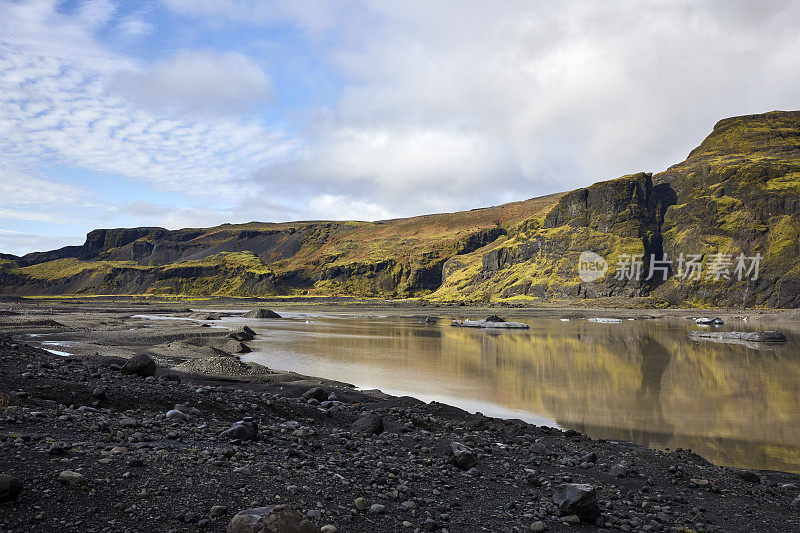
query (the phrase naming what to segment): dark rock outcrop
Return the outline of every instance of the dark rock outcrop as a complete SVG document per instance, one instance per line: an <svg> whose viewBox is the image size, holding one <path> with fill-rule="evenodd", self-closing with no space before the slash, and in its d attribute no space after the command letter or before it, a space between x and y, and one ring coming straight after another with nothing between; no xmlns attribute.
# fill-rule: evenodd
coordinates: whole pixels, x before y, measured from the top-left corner
<svg viewBox="0 0 800 533"><path fill-rule="evenodd" d="M351 432L358 434L365 435L381 434L384 430L384 425L382 417L378 414L374 413L365 415L354 422L351 427Z"/></svg>
<svg viewBox="0 0 800 533"><path fill-rule="evenodd" d="M249 311L243 315L244 318L267 319L272 319L283 318L279 314L269 309L264 308L260 308Z"/></svg>
<svg viewBox="0 0 800 533"><path fill-rule="evenodd" d="M152 376L156 373L157 366L154 360L147 354L141 353L143 354L137 354L126 361L122 368L122 373L132 375L137 375L143 377Z"/></svg>
<svg viewBox="0 0 800 533"><path fill-rule="evenodd" d="M594 523L600 515L600 510L597 501L597 487L587 484L568 483L557 487L554 493L553 501L565 515L577 515L582 521Z"/></svg>

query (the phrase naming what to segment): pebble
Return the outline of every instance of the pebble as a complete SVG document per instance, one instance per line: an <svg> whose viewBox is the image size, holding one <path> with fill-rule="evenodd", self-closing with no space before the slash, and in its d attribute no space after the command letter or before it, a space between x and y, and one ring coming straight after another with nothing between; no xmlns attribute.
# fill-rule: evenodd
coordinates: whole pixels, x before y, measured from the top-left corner
<svg viewBox="0 0 800 533"><path fill-rule="evenodd" d="M220 505L216 505L211 507L210 512L210 516L213 517L220 517L226 514L227 514L227 507Z"/></svg>
<svg viewBox="0 0 800 533"><path fill-rule="evenodd" d="M168 410L165 416L167 419L181 421L185 421L189 418L181 411L176 409Z"/></svg>
<svg viewBox="0 0 800 533"><path fill-rule="evenodd" d="M369 506L369 505L366 499L362 497L359 497L354 500L354 505L357 510L362 511L366 510Z"/></svg>
<svg viewBox="0 0 800 533"><path fill-rule="evenodd" d="M78 486L86 484L86 478L81 474L77 472L70 470L64 470L59 474L58 479L59 482L65 485L72 486Z"/></svg>

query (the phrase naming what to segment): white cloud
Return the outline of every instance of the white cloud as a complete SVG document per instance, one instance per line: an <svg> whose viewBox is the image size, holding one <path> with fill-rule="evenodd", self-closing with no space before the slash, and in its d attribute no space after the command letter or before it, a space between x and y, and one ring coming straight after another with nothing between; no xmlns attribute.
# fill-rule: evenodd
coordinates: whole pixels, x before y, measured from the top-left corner
<svg viewBox="0 0 800 533"><path fill-rule="evenodd" d="M363 202L351 199L345 196L325 194L310 199L307 210L310 219L333 220L378 220L391 218L391 212L379 205L371 203Z"/></svg>
<svg viewBox="0 0 800 533"><path fill-rule="evenodd" d="M245 119L238 116L219 116L198 119L145 109L107 91L106 81L119 70L145 72L136 62L109 52L94 41L92 35L96 23L105 21L102 2L75 15L58 14L53 2L38 1L31 3L3 3L4 16L0 25L0 148L5 164L23 171L47 161L147 182L160 189L231 203L241 196L241 183L253 169L285 156L294 148L294 142L278 130L269 129L256 118ZM191 69L181 71L180 76L199 69L204 57L219 67L220 61L231 61L227 74L237 83L250 76L250 84L242 94L252 96L267 85L247 60L238 56L215 58L210 55L187 55ZM196 95L198 104L205 98L232 98L237 92L224 93L218 85ZM144 80L156 84L167 65L157 65ZM181 89L177 81L171 88L164 74L161 87L177 99ZM208 86L211 80L196 80Z"/></svg>
<svg viewBox="0 0 800 533"><path fill-rule="evenodd" d="M34 250L50 250L64 246L65 237L61 236L40 235L3 229L0 227L0 253L7 253L20 256Z"/></svg>
<svg viewBox="0 0 800 533"><path fill-rule="evenodd" d="M126 37L131 38L142 37L151 33L155 29L151 23L147 22L137 15L130 15L123 18L116 26L118 33Z"/></svg>
<svg viewBox="0 0 800 533"><path fill-rule="evenodd" d="M121 71L115 74L110 87L118 93L146 107L169 108L193 112L221 114L244 111L254 104L270 100L273 96L270 81L264 72L253 62L241 54L187 51L138 71Z"/></svg>
<svg viewBox="0 0 800 533"><path fill-rule="evenodd" d="M658 171L681 159L707 134L718 119L733 115L797 108L800 71L799 2L790 0L756 4L744 0L579 2L520 1L494 2L353 1L165 0L178 16L170 21L177 33L217 35L234 28L269 38L285 33L300 46L303 67L318 63L320 69L304 78L272 73L276 81L325 78L336 100L318 96L316 86L297 86L298 94L311 93L310 101L330 103L322 109L270 109L290 123L292 135L245 111L267 102L273 91L269 75L258 66L271 64L269 55L254 59L216 49L213 36L202 51L190 49L150 66L97 43L96 32L114 28L132 38L151 30L142 12L122 17L111 1L88 2L71 14L60 12L56 0L0 3L0 147L4 169L52 183L43 168L53 163L139 180L189 199L161 211L158 197L151 206L105 206L97 212L174 227L232 221L298 218L380 218L477 207L571 188L634 171ZM24 206L3 204L7 216L50 219L64 214L42 198ZM248 54L279 49L254 42L247 44Z"/></svg>
<svg viewBox="0 0 800 533"><path fill-rule="evenodd" d="M269 166L260 174L269 187L295 188L300 195L316 189L358 201L376 203L403 214L416 214L440 206L444 209L473 207L511 198L520 199L572 188L635 171L659 171L683 159L721 117L799 107L796 88L800 79L800 43L794 23L800 16L800 1L775 2L761 10L746 2L635 2L622 0L615 2L523 2L479 3L414 1L365 3L374 23L350 31L329 54L347 82L335 107L315 119L310 131L310 147L299 160L280 167Z"/></svg>

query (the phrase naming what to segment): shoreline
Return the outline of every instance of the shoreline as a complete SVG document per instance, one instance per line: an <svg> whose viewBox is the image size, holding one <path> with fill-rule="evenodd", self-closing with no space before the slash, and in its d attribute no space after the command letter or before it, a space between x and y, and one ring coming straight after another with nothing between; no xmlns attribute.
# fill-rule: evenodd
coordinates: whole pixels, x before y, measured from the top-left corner
<svg viewBox="0 0 800 533"><path fill-rule="evenodd" d="M132 351L151 350L154 339L221 338L215 329L176 321L128 330L132 309L106 308L100 324L88 309L66 320L76 310L51 305L0 317L0 336L17 326L17 340L0 339L0 380L6 398L0 418L0 472L21 479L24 488L15 503L0 503L0 531L93 531L135 529L148 522L158 531L223 531L231 517L241 509L286 502L319 526L333 525L340 531L506 531L544 528L548 531L750 531L755 527L775 532L800 529L800 475L774 471L754 471L713 465L687 450L658 451L628 442L591 438L579 432L477 415L441 403L356 389L344 383L285 372L234 376L216 376L177 371L168 353L153 354L160 366L154 377L126 376L119 370ZM73 357L60 357L30 346L19 336L36 331L59 332L61 322L75 335L102 340L113 354L76 353ZM578 516L572 508L560 509L554 500L560 487L572 483L591 485L600 517ZM258 423L260 437L255 441L222 439L220 432L250 415ZM352 426L358 419L378 414L385 429L376 435L363 436ZM478 461L470 470L456 466L450 443L454 442L467 446ZM319 386L342 403L327 408L301 397ZM63 469L80 472L85 481L75 488L57 481ZM191 412L185 420L168 419L165 414L182 403ZM356 509L353 499L362 496L376 511ZM187 306L163 306L161 312L186 312ZM190 478L195 492L171 488L185 483ZM482 314L478 308L458 312Z"/></svg>

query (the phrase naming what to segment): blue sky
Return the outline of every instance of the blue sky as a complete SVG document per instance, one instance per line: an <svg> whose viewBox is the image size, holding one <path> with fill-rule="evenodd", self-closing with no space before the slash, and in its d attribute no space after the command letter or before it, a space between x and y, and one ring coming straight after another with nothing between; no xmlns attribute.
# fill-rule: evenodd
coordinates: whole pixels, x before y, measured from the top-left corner
<svg viewBox="0 0 800 533"><path fill-rule="evenodd" d="M158 226L173 228L235 222L304 219L375 219L472 208L534 197L641 170L657 172L684 158L721 117L797 107L800 72L799 2L718 1L502 2L190 0L114 1L0 0L0 198L0 252L17 254L81 243L86 232L97 227Z"/></svg>

